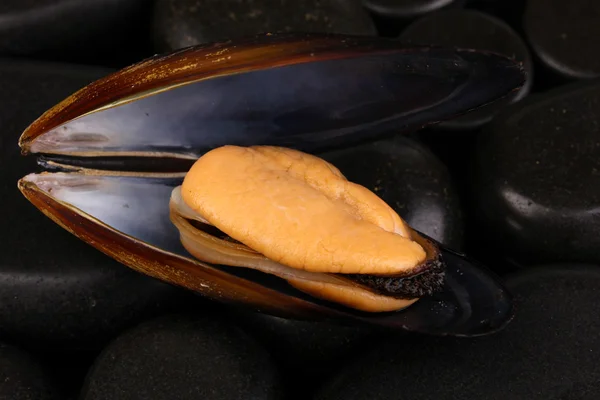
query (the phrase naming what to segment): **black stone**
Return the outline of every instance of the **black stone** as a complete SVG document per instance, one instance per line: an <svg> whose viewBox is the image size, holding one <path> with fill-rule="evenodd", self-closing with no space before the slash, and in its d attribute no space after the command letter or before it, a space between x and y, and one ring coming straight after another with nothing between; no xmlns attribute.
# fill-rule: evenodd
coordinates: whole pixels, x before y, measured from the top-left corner
<svg viewBox="0 0 600 400"><path fill-rule="evenodd" d="M490 400L511 399L553 400L566 399L594 399L600 397L600 372L596 367L600 344L597 294L600 287L600 268L596 266L563 265L559 266L543 266L530 272L509 278L507 283L514 296L517 313L513 321L502 331L494 335L472 339L431 338L391 338L369 347L338 372L316 397L320 400L377 398L415 400L436 399L440 400L485 398Z"/></svg>
<svg viewBox="0 0 600 400"><path fill-rule="evenodd" d="M309 32L363 35L373 35L377 33L373 22L366 11L362 8L359 0L173 0L156 0L154 12L153 33L155 48L160 52L167 51L202 43L231 40L242 37L265 33L290 32Z"/></svg>
<svg viewBox="0 0 600 400"><path fill-rule="evenodd" d="M600 123L600 82L581 82L529 98L503 111L479 138L472 183L473 211L480 223L478 230L479 237L493 249L486 252L493 258L505 256L523 265L563 261L574 262L600 262L600 224L600 138L598 134Z"/></svg>
<svg viewBox="0 0 600 400"><path fill-rule="evenodd" d="M110 70L53 64L3 60L0 64L0 163L0 193L4 210L0 238L0 336L30 347L98 348L124 328L143 318L163 312L171 307L176 307L183 296L183 291L132 271L79 240L47 218L24 198L17 188L17 180L29 173L38 171L34 157L23 157L17 144L18 138L24 128L44 111L84 85L110 72Z"/></svg>
<svg viewBox="0 0 600 400"><path fill-rule="evenodd" d="M490 121L495 113L508 103L517 101L525 97L529 92L533 78L533 69L531 57L526 44L514 30L502 20L488 14L473 10L449 10L434 13L416 21L406 28L399 37L399 40L408 45L435 45L468 48L499 53L523 63L528 78L522 89L500 101L471 112L461 117L442 122L435 126L440 128L455 129L473 129L478 128Z"/></svg>
<svg viewBox="0 0 600 400"><path fill-rule="evenodd" d="M50 376L46 367L37 359L32 355L21 349L5 343L0 343L0 398L14 400L55 400L64 399L64 394L59 390Z"/></svg>
<svg viewBox="0 0 600 400"><path fill-rule="evenodd" d="M523 25L533 50L544 67L559 77L565 79L595 78L600 76L600 55L597 51L600 47L600 9L597 0L573 0L569 1L557 0L528 0L523 20Z"/></svg>
<svg viewBox="0 0 600 400"><path fill-rule="evenodd" d="M216 317L189 314L162 317L142 324L123 334L107 347L96 361L88 376L80 398L84 400L119 399L181 399L225 400L230 399L278 399L283 397L279 373L266 350L239 328Z"/></svg>
<svg viewBox="0 0 600 400"><path fill-rule="evenodd" d="M149 53L149 42L146 31L149 18L150 4L147 0L89 0L83 1L61 0L1 0L0 5L0 55L10 55L29 56L51 60L58 60L74 62L86 62L113 66L131 63Z"/></svg>
<svg viewBox="0 0 600 400"><path fill-rule="evenodd" d="M460 249L462 245L463 231L462 209L451 178L447 169L427 148L418 142L403 136L396 137L323 154L322 157L334 165L351 181L364 186L375 193L394 209L411 227L454 249Z"/></svg>

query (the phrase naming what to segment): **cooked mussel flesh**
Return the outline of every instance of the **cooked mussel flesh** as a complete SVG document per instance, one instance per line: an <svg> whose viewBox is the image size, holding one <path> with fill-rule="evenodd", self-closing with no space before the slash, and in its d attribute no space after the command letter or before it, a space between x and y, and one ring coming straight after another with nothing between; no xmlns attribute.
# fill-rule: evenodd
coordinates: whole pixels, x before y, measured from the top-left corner
<svg viewBox="0 0 600 400"><path fill-rule="evenodd" d="M420 297L440 291L443 281L443 268L439 251L432 243L420 244L426 241L410 228L390 206L366 188L348 181L336 167L318 157L288 148L265 146L224 146L208 152L197 161L186 175L182 185L175 189L171 198L171 219L180 231L183 245L195 257L209 263L252 268L279 276L303 292L364 311L393 311L407 307ZM201 226L213 226L238 243L214 236L203 230Z"/></svg>

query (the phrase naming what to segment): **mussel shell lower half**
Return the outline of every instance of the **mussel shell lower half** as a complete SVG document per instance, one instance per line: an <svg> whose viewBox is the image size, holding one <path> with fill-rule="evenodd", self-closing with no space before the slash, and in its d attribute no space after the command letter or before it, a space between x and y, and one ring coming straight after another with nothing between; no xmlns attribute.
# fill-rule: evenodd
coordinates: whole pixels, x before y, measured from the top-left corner
<svg viewBox="0 0 600 400"><path fill-rule="evenodd" d="M379 138L384 135L417 130L425 125L445 120L494 101L519 89L525 80L523 67L504 56L478 51L422 47L405 49L393 39L310 34L306 35L265 35L242 41L198 46L151 58L92 83L47 111L26 129L19 141L23 154L40 155L42 167L70 172L30 174L18 183L25 196L47 216L84 241L137 271L222 301L246 305L263 312L294 318L332 318L434 334L479 335L499 330L512 318L510 296L493 274L464 257L442 247L442 256L447 265L445 290L398 312L377 314L362 313L306 296L279 278L248 269L204 264L191 257L180 244L178 232L169 219L169 201L171 190L178 185L193 162L207 151L222 145L277 145L316 154Z"/></svg>
<svg viewBox="0 0 600 400"><path fill-rule="evenodd" d="M329 318L344 321L359 321L386 327L431 334L466 336L486 334L502 328L511 319L512 309L510 297L498 280L484 268L462 256L442 247L442 255L446 264L445 284L444 291L430 297L426 297L404 310L388 313L363 313L310 297L288 285L284 280L249 269L206 264L195 260L180 244L178 231L170 222L168 204L172 189L182 183L182 177L152 177L118 176L71 173L50 173L42 175L29 175L19 182L21 190L30 201L56 222L84 241L135 270L173 284L181 286L226 303L243 304L255 310L280 316L304 319Z"/></svg>

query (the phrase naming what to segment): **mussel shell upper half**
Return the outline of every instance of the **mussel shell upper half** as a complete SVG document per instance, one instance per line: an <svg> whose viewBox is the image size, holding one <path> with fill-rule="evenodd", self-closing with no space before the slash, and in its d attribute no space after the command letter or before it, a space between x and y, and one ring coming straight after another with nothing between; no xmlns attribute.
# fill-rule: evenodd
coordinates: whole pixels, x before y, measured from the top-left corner
<svg viewBox="0 0 600 400"><path fill-rule="evenodd" d="M439 244L446 267L444 291L422 299L402 311L387 313L364 313L307 296L278 278L249 269L211 265L197 261L181 245L178 232L169 219L169 199L173 188L180 185L190 165L205 152L223 145L274 145L294 148L315 154L392 134L414 130L488 104L520 88L526 78L520 65L500 55L469 50L433 48L402 48L398 42L389 39L312 34L308 35L264 35L242 41L193 47L147 60L92 83L46 112L26 129L19 141L23 154L37 153L43 166L60 170L28 175L19 181L19 189L39 210L74 235L131 268L164 281L184 287L220 301L246 305L256 310L290 318L329 318L367 323L425 333L472 336L490 333L502 328L512 317L511 298L498 279L485 268Z"/></svg>

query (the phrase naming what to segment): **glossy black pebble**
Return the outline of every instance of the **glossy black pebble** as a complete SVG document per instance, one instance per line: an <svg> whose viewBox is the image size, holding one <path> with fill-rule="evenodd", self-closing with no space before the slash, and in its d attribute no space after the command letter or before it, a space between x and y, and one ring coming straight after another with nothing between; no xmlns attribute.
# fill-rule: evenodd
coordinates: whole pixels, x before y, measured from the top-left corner
<svg viewBox="0 0 600 400"><path fill-rule="evenodd" d="M597 299L600 288L600 266L563 265L559 266L544 266L527 273L511 277L507 283L514 296L517 313L511 324L498 334L473 340L438 339L423 337L411 340L400 340L393 338L368 349L336 374L316 398L320 400L378 398L412 400L436 399L441 400L483 398L493 400L516 399L547 400L581 400L600 398L600 370L597 366L597 356L600 351L600 317L600 306Z"/></svg>
<svg viewBox="0 0 600 400"><path fill-rule="evenodd" d="M164 317L144 323L121 335L103 351L91 369L81 395L81 400L174 399L184 400L189 399L217 400L240 399L275 399L284 398L281 389L279 372L266 351L240 329L224 321L211 316L189 315L177 315Z"/></svg>
<svg viewBox="0 0 600 400"><path fill-rule="evenodd" d="M365 7L376 15L405 20L416 18L426 14L431 13L445 9L463 7L467 0L362 0Z"/></svg>
<svg viewBox="0 0 600 400"><path fill-rule="evenodd" d="M367 187L381 198L395 210L409 225L453 249L461 249L463 237L463 214L453 181L446 167L433 153L420 143L404 136L399 135L392 138L323 154L322 157L337 167L351 181Z"/></svg>
<svg viewBox="0 0 600 400"><path fill-rule="evenodd" d="M402 42L411 45L436 45L478 49L499 53L523 63L527 76L527 80L522 88L517 92L498 102L469 113L461 117L442 122L435 127L454 129L473 129L478 128L490 121L495 113L502 107L510 102L515 102L525 97L529 92L533 78L533 70L531 57L526 44L514 30L502 20L488 14L473 10L448 10L431 14L416 21L406 28L399 37Z"/></svg>
<svg viewBox="0 0 600 400"><path fill-rule="evenodd" d="M503 254L523 264L564 261L587 262L600 262L600 169L600 83L582 82L527 99L499 114L488 130L480 134L472 180L473 214L478 216L482 225L477 229L481 238L496 249L490 252L496 259Z"/></svg>
<svg viewBox="0 0 600 400"><path fill-rule="evenodd" d="M57 388L55 383L49 375L48 370L32 355L20 349L5 343L0 343L0 399L13 400L56 400L63 399L63 394Z"/></svg>
<svg viewBox="0 0 600 400"><path fill-rule="evenodd" d="M129 325L145 317L155 315L179 304L183 291L132 271L82 242L55 224L24 198L17 188L17 181L25 175L38 170L34 157L22 157L17 143L19 136L25 127L47 109L84 85L110 72L110 70L51 64L5 60L0 62L0 156L0 193L3 209L0 248L0 335L27 346L32 347L96 348Z"/></svg>
<svg viewBox="0 0 600 400"><path fill-rule="evenodd" d="M153 36L156 50L161 52L207 42L231 40L236 38L263 33L290 32L309 32L363 35L376 35L375 27L367 12L362 8L359 1L352 0L182 0L157 0L154 9Z"/></svg>
<svg viewBox="0 0 600 400"><path fill-rule="evenodd" d="M149 2L145 0L87 0L83 1L61 0L1 0L0 5L0 55L23 55L55 60L66 60L74 62L94 62L103 65L113 65L132 62L142 56L145 42L145 27ZM121 58L122 62L116 59Z"/></svg>
<svg viewBox="0 0 600 400"><path fill-rule="evenodd" d="M541 61L548 69L561 76L569 79L592 78L600 76L600 10L600 5L597 0L528 0L523 20L523 25L532 48Z"/></svg>

